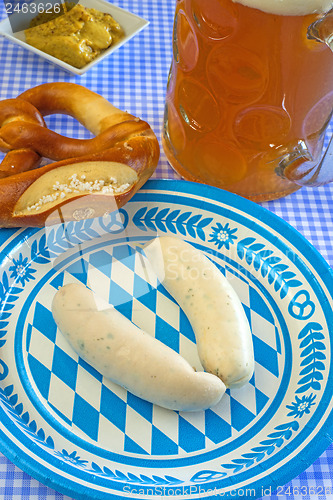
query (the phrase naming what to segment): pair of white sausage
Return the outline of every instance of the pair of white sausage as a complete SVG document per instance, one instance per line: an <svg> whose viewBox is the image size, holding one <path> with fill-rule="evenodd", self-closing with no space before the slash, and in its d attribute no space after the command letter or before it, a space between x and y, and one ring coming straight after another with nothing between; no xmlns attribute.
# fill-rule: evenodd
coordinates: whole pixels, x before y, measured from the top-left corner
<svg viewBox="0 0 333 500"><path fill-rule="evenodd" d="M196 372L184 358L170 348L140 329L108 304L101 311L93 293L84 286L77 284L66 285L57 292L54 298L52 308L56 323L75 351L102 374L142 398L165 408L182 411L204 410L217 404L228 387L241 386L252 377L254 364L251 333L241 304L232 287L211 261L189 244L173 237L163 237L156 239L145 247L145 253L158 278L179 304L187 315L195 333L199 357L206 372Z"/></svg>

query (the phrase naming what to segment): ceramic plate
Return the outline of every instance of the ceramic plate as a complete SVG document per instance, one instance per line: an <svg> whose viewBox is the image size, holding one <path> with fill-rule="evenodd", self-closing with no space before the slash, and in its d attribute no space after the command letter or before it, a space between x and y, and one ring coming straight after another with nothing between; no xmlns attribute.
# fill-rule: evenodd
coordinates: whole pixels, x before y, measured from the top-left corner
<svg viewBox="0 0 333 500"><path fill-rule="evenodd" d="M37 0L33 0L28 3L22 3L26 6L29 5L29 12L23 15L21 13L12 15L17 17L12 22L12 26L20 26L14 33L8 17L0 23L0 34L12 42L38 55L53 64L60 67L66 71L78 75L82 75L104 59L112 54L142 30L148 26L149 22L142 18L130 12L116 6L105 0L80 0L78 3L88 8L93 8L103 12L111 14L118 23L122 26L125 36L119 43L112 45L91 62L82 68L76 68L26 43L25 38L24 31L28 26L31 19L36 15L32 9L32 5L39 2ZM43 4L46 10L51 4L58 5L61 0L50 0L50 4L45 0ZM7 3L9 9L13 9L10 4ZM15 5L14 1L10 1ZM12 10L7 11L12 12Z"/></svg>
<svg viewBox="0 0 333 500"><path fill-rule="evenodd" d="M333 278L331 269L313 247L289 225L258 205L236 196L211 187L180 181L150 181L126 206L110 216L43 229L1 230L0 307L0 427L1 451L22 469L42 482L71 497L83 499L177 497L190 499L209 498L261 497L280 487L309 466L327 447L332 439L332 396ZM50 309L54 293L63 283L80 282L88 285L140 327L178 351L200 370L193 332L185 316L160 283L146 280L142 264L146 260L141 246L154 236L167 234L184 239L205 253L230 281L240 297L252 330L255 355L255 373L249 384L241 389L228 391L217 406L206 411L188 413L171 411L152 405L105 379L74 353L56 327Z"/></svg>

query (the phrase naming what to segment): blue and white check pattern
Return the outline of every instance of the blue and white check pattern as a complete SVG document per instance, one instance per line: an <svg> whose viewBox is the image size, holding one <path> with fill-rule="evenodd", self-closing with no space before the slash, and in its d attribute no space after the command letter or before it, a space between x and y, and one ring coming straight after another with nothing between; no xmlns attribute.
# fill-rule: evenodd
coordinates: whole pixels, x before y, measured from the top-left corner
<svg viewBox="0 0 333 500"><path fill-rule="evenodd" d="M114 4L129 10L149 20L151 25L113 55L82 77L74 77L51 65L34 55L0 38L0 99L10 98L30 87L49 81L71 81L80 83L103 95L116 105L146 119L151 124L158 136L160 135L164 104L164 96L171 55L171 33L173 21L174 2L155 2L151 0L114 0ZM267 208L287 221L304 235L333 267L333 240L332 236L333 218L333 184L313 189L304 188L286 198L262 204ZM285 486L284 491L291 487L288 493L279 492L279 496L273 494L268 496L266 500L331 500L333 496L333 447L330 447L309 469ZM4 456L0 455L0 498L4 500L69 500L68 498L44 486L21 471L7 460ZM69 118L56 116L49 119L50 126L61 133L78 137L87 137L86 132ZM178 178L170 168L162 150L160 163L154 177ZM5 18L4 5L0 3L0 19ZM319 495L321 488L332 493L325 495ZM311 490L319 494L310 495Z"/></svg>
<svg viewBox="0 0 333 500"><path fill-rule="evenodd" d="M123 389L108 381L75 354L56 327L50 311L50 301L54 295L54 289L75 279L92 288L102 299L109 302L136 324L190 360L199 369L193 332L185 315L161 284L154 279L149 283L143 279L146 268L141 248L124 244L98 250L71 264L48 285L44 285L43 290L36 298L32 323L28 325L27 340L28 362L31 374L43 399L58 415L63 421L74 429L80 429L84 434L104 447L112 443L112 451L119 452L123 451L153 455L175 455L207 449L237 435L260 413L269 401L273 399L278 390L281 356L278 327L268 306L257 290L226 267L225 274L241 298L253 332L256 363L255 373L247 390L228 391L220 404L206 412L182 413L174 412L171 422L170 413L136 397Z"/></svg>

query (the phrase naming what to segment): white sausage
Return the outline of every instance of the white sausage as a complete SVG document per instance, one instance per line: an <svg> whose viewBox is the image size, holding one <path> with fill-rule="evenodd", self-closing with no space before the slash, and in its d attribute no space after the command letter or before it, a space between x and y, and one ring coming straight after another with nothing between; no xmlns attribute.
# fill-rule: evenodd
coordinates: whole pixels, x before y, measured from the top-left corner
<svg viewBox="0 0 333 500"><path fill-rule="evenodd" d="M157 238L143 248L152 268L164 286L179 304L188 318L195 334L199 357L202 365L206 371L219 376L227 387L240 387L250 380L254 369L254 361L252 337L248 322L242 305L236 293L228 281L218 269L203 253L185 241L169 236Z"/></svg>
<svg viewBox="0 0 333 500"><path fill-rule="evenodd" d="M188 362L173 350L137 327L115 309L107 304L107 309L98 310L94 294L84 286L79 284L70 284L61 288L54 297L52 307L54 318L59 328L76 352L86 361L107 378L124 387L137 396L168 409L187 411L204 410L218 403L225 391L225 386L219 378L211 374L203 372L195 372Z"/></svg>

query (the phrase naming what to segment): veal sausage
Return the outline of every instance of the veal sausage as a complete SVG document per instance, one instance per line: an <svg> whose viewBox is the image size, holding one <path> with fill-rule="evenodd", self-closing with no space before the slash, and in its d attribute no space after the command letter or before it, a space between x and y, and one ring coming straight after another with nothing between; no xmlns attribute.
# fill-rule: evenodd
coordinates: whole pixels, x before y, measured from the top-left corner
<svg viewBox="0 0 333 500"><path fill-rule="evenodd" d="M163 285L178 303L187 316L195 334L199 357L203 367L208 372L220 377L227 387L240 387L250 380L254 369L254 357L251 331L242 305L233 287L213 263L203 253L184 241L178 238L166 236L155 239L146 245L144 250L151 266Z"/></svg>
<svg viewBox="0 0 333 500"><path fill-rule="evenodd" d="M98 307L98 300L90 290L82 285L73 283L60 288L53 299L52 310L56 323L75 351L86 361L107 378L124 387L137 396L168 409L184 411L204 410L218 403L225 391L225 384L217 376L203 372L196 372L184 358L163 343L141 330L109 304L103 304L101 308Z"/></svg>

